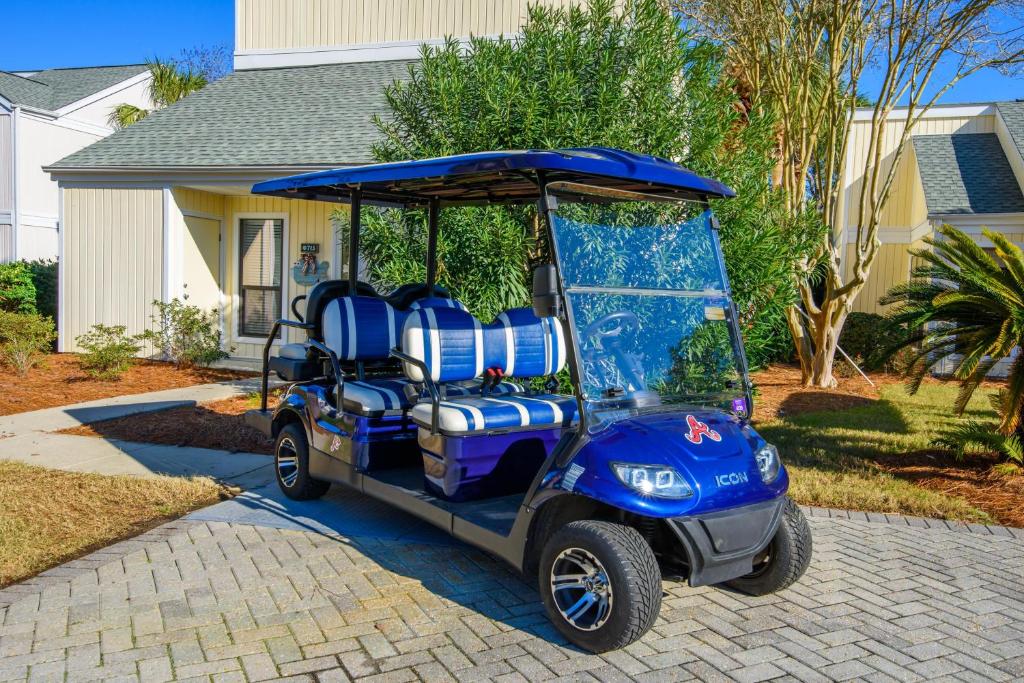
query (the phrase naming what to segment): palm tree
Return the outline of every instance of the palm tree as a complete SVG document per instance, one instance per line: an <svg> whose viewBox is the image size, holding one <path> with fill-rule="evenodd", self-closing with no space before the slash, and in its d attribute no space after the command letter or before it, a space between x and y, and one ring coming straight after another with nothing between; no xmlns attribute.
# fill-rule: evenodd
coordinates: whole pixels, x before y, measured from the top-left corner
<svg viewBox="0 0 1024 683"><path fill-rule="evenodd" d="M201 89L209 83L205 75L193 71L189 68L181 68L177 62L155 59L147 63L151 76L149 87L150 98L157 109L168 106ZM153 111L125 103L115 107L108 117L108 122L112 127L120 129L140 121Z"/></svg>
<svg viewBox="0 0 1024 683"><path fill-rule="evenodd" d="M915 349L907 371L909 392L916 392L929 369L938 361L948 358L956 364L952 375L960 382L960 390L954 406L956 414L962 414L970 398L997 362L1009 356L1014 349L1024 345L1024 252L1001 234L985 229L982 234L994 244L995 257L989 254L964 232L947 225L938 230L939 237L924 239L930 248L911 250L911 254L922 262L913 271L911 281L893 287L879 302L894 305L888 317L889 324L912 332L890 353L909 347ZM1002 436L1019 438L1024 431L1020 415L1024 406L1024 352L1012 359L1005 389L993 398L1000 420L998 430Z"/></svg>

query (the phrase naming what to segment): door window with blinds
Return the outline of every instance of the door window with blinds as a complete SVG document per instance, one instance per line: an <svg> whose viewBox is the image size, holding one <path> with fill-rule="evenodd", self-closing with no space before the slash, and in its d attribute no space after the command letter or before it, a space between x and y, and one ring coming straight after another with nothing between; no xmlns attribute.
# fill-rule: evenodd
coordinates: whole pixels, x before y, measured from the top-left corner
<svg viewBox="0 0 1024 683"><path fill-rule="evenodd" d="M281 219L257 219L240 219L239 234L239 284L240 306L238 326L239 335L245 337L265 338L269 335L274 322L282 316L282 293L283 239L284 225Z"/></svg>

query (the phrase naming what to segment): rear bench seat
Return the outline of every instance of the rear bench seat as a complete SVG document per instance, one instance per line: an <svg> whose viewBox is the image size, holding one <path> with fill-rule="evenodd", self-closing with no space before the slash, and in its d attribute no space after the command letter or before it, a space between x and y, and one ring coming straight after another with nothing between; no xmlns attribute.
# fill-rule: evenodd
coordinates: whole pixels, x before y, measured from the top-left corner
<svg viewBox="0 0 1024 683"><path fill-rule="evenodd" d="M432 432L433 403L426 399L415 404L409 414L418 426L428 490L451 501L499 495L525 489L567 426L575 420L576 402L573 397L551 394L522 394L453 396L449 394L439 401L437 433ZM502 314L491 324L483 325L469 313L455 308L428 308L409 312L402 333L402 351L425 365L429 379L419 365L402 363L407 377L414 382L446 383L475 380L490 370L525 378L555 375L565 364L565 340L560 321L553 318L538 319L530 309L513 309Z"/></svg>
<svg viewBox="0 0 1024 683"><path fill-rule="evenodd" d="M335 298L324 307L322 322L325 345L335 353L341 362L375 362L389 359L391 350L397 345L407 314L396 309L383 299L364 296ZM421 395L419 386L406 377L394 376L346 380L343 384L342 409L353 414L371 417L400 414L412 407ZM481 381L448 384L445 389L447 396L468 396L481 394ZM461 303L449 299L435 298L422 300L413 304L417 311L434 306L443 306L449 310L466 311ZM521 386L509 383L498 386L495 395L523 391Z"/></svg>

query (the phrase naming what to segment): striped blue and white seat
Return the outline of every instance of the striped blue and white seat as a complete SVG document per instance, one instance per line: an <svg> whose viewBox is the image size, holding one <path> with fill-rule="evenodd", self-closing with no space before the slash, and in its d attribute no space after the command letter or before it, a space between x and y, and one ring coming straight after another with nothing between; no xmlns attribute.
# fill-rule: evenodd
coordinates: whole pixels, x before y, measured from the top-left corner
<svg viewBox="0 0 1024 683"><path fill-rule="evenodd" d="M478 378L487 370L501 370L503 374L526 378L556 374L565 365L565 342L561 324L555 318L539 319L528 309L516 309L505 312L493 323L485 326L467 312L450 308L411 310L403 327L402 339L403 351L424 363L431 380L437 383L457 383ZM438 427L442 432L459 434L496 429L546 428L569 424L575 416L575 400L570 397L549 394L539 395L507 393L502 395L454 396L449 390L447 399L440 402ZM430 402L422 401L413 406L410 415L420 426L430 427L433 407ZM416 382L425 380L423 369L406 362L403 366L407 377Z"/></svg>
<svg viewBox="0 0 1024 683"><path fill-rule="evenodd" d="M468 312L468 308L460 301L453 299L441 297L426 297L417 300L409 305L408 310L413 311L428 308L453 308Z"/></svg>

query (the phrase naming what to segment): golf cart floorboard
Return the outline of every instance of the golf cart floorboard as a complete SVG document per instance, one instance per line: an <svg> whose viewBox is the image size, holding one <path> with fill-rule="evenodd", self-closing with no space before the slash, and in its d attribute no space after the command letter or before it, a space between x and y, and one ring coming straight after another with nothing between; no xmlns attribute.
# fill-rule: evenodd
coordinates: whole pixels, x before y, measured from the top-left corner
<svg viewBox="0 0 1024 683"><path fill-rule="evenodd" d="M487 499L458 502L446 501L431 494L425 490L422 466L405 468L381 470L364 474L364 485L369 480L395 488L404 495L412 496L460 519L499 535L508 537L511 531L525 494L519 493Z"/></svg>

